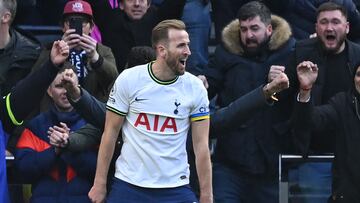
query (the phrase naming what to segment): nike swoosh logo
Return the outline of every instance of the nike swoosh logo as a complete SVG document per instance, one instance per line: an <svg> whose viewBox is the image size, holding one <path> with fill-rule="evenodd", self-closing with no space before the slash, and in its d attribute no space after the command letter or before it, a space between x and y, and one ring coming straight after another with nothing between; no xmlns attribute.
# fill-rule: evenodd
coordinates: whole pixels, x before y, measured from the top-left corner
<svg viewBox="0 0 360 203"><path fill-rule="evenodd" d="M147 99L141 99L136 97L135 100L136 101L138 102L139 101L149 100Z"/></svg>

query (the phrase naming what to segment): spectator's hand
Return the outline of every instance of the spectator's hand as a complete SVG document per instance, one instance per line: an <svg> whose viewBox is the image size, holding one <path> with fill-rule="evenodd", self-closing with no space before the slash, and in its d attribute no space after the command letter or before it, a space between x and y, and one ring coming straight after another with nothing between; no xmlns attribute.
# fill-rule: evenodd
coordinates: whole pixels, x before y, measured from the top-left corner
<svg viewBox="0 0 360 203"><path fill-rule="evenodd" d="M318 73L318 69L317 64L315 64L310 61L302 61L297 67L297 74L300 85L300 89L305 90L310 90L315 82L317 78Z"/></svg>
<svg viewBox="0 0 360 203"><path fill-rule="evenodd" d="M75 102L79 100L81 96L81 91L79 86L78 85L78 79L76 73L71 69L66 69L62 74L62 84L66 90L68 95L72 101L76 101Z"/></svg>
<svg viewBox="0 0 360 203"><path fill-rule="evenodd" d="M54 42L51 50L50 58L52 63L56 66L58 66L64 63L68 57L69 55L69 47L66 42L62 40L59 40Z"/></svg>
<svg viewBox="0 0 360 203"><path fill-rule="evenodd" d="M65 31L62 37L62 41L63 39L68 45L70 49L74 49L73 48L79 45L80 41L80 35L76 34L75 33L75 29L69 29Z"/></svg>
<svg viewBox="0 0 360 203"><path fill-rule="evenodd" d="M285 67L284 66L272 65L270 68L268 76L268 82L270 82L274 80L277 76L285 71Z"/></svg>
<svg viewBox="0 0 360 203"><path fill-rule="evenodd" d="M269 83L268 84L267 91L272 95L276 93L280 92L288 88L289 86L289 80L286 74L284 73L280 73Z"/></svg>
<svg viewBox="0 0 360 203"><path fill-rule="evenodd" d="M209 87L207 79L204 75L198 75L197 77L202 81L204 86L205 86L206 89Z"/></svg>
<svg viewBox="0 0 360 203"><path fill-rule="evenodd" d="M50 144L54 146L54 147L58 147L63 148L67 146L69 137L70 130L67 126L66 124L61 122L60 125L61 126L54 126L49 128L47 133L50 141Z"/></svg>
<svg viewBox="0 0 360 203"><path fill-rule="evenodd" d="M97 41L90 36L85 34L82 34L84 35L80 37L80 42L79 44L82 49L85 50L88 57L91 61L93 63L94 63L99 59L99 55L96 49L97 45Z"/></svg>
<svg viewBox="0 0 360 203"><path fill-rule="evenodd" d="M101 203L105 202L106 192L106 185L102 186L97 186L99 185L94 184L90 191L89 190L88 196L90 199L92 203Z"/></svg>

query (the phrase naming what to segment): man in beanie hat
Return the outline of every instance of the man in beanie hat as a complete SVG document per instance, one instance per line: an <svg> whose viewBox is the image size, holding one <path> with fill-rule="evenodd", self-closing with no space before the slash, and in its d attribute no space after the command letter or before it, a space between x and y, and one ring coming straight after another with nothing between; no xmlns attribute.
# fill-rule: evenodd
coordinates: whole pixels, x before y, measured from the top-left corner
<svg viewBox="0 0 360 203"><path fill-rule="evenodd" d="M79 79L79 84L82 86L98 99L105 102L109 93L110 86L116 78L118 74L115 63L115 59L110 48L96 42L96 40L91 37L90 34L94 26L92 9L89 3L81 0L74 0L66 3L65 5L61 22L63 34L62 39L69 45L70 49L69 62L76 68L76 72ZM41 64L44 60L43 57L48 57L47 50L39 59L37 65ZM76 21L79 26L76 27L78 31L72 26Z"/></svg>

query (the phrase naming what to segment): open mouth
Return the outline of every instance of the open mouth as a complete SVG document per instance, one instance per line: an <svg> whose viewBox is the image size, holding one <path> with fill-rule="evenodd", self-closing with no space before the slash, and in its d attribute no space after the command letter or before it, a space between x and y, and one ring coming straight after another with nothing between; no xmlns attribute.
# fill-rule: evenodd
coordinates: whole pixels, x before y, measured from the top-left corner
<svg viewBox="0 0 360 203"><path fill-rule="evenodd" d="M331 41L335 41L336 40L336 36L333 34L328 34L325 36L326 40Z"/></svg>
<svg viewBox="0 0 360 203"><path fill-rule="evenodd" d="M186 63L186 59L181 59L179 60L180 64L182 64L184 67Z"/></svg>

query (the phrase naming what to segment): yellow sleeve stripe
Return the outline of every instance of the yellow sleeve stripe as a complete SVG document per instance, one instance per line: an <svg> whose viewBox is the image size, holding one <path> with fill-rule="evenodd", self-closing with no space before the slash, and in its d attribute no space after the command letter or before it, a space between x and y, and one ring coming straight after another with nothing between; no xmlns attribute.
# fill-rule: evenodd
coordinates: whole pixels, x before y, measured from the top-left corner
<svg viewBox="0 0 360 203"><path fill-rule="evenodd" d="M206 115L202 116L196 117L191 118L191 121L197 121L201 120L210 119L210 115Z"/></svg>
<svg viewBox="0 0 360 203"><path fill-rule="evenodd" d="M10 100L10 92L6 97L6 109L11 120L14 125L22 125L23 123L23 121L17 121L11 109Z"/></svg>

